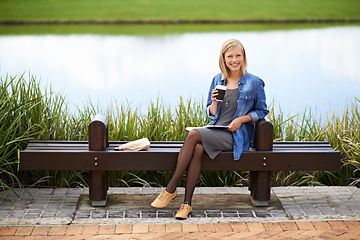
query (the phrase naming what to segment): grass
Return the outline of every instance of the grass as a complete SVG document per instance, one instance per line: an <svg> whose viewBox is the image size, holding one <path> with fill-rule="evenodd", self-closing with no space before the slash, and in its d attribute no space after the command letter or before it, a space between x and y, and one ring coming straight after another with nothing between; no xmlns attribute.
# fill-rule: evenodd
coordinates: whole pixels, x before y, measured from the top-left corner
<svg viewBox="0 0 360 240"><path fill-rule="evenodd" d="M355 98L350 107L346 106L342 113L334 111L329 111L325 119L318 118L311 110L306 110L301 114L285 118L281 111L276 115L272 105L268 117L274 125L274 134L275 141L328 141L335 150L341 151L342 159L342 169L338 172L303 172L299 171L287 172L276 172L272 174L276 175L271 179L275 179L273 185L302 185L306 184L311 185L346 185L350 184L359 185L360 156L359 147L360 138L359 134L360 130L360 100Z"/></svg>
<svg viewBox="0 0 360 240"><path fill-rule="evenodd" d="M19 158L18 157L18 150L25 147L27 141L43 134L51 137L53 132L57 131L57 126L61 126L58 121L52 121L60 118L54 115L60 111L64 111L61 104L63 99L59 95L51 94L45 97L40 90L39 85L32 77L29 82L24 81L24 75L17 77L7 77L4 82L1 78L0 87L0 174L0 190L11 189L9 185L21 185L23 179L19 178L18 171ZM5 194L2 198L8 198ZM57 107L50 108L52 105Z"/></svg>
<svg viewBox="0 0 360 240"><path fill-rule="evenodd" d="M34 35L53 34L57 35L78 34L88 34L111 35L134 35L147 36L158 35L173 34L196 33L223 32L267 31L276 30L310 29L339 26L344 26L344 24L337 23L329 24L322 23L320 24L191 24L169 25L162 25L158 24L150 25L89 25L0 25L0 35ZM359 26L360 23L353 23L351 24L347 23L346 26Z"/></svg>
<svg viewBox="0 0 360 240"><path fill-rule="evenodd" d="M107 0L103 1L89 0L56 0L0 0L0 21L5 20L15 21L20 20L38 20L42 21L53 20L135 20L158 19L182 19L186 20L213 19L239 19L262 20L271 19L351 19L360 18L360 2L355 0L338 1L334 0L300 0L290 1L284 0L270 1L262 0L252 1L248 0L230 1L201 0L193 1L188 0L180 1L174 1L156 0L152 1L136 0ZM93 24L72 24L8 25L0 25L0 35L50 34L77 34L146 35L153 35L174 34L194 32L226 32L301 29L347 25L359 25L359 23L338 23L280 24L276 23L262 24L152 24L148 25L138 24L111 24L107 25Z"/></svg>
<svg viewBox="0 0 360 240"><path fill-rule="evenodd" d="M0 20L72 20L113 19L125 19L129 20L134 19L324 19L331 18L335 19L352 18L360 18L360 2L356 0L294 0L290 1L286 0L278 0L274 1L260 0L253 1L247 0L239 0L235 2L228 0L216 1L218 0L199 0L195 1L189 0L176 1L158 0L154 0L150 1L146 0L106 0L102 1L92 0L40 0L0 0Z"/></svg>
<svg viewBox="0 0 360 240"><path fill-rule="evenodd" d="M44 185L48 186L69 187L86 186L89 177L87 172L68 171L19 171L18 149L25 149L27 142L31 139L87 140L87 128L92 116L99 112L105 114L109 120L109 140L133 140L148 136L149 140L165 141L183 141L187 133L184 127L204 125L209 122L203 111L205 100L180 99L179 104L173 108L169 107L159 98L149 104L147 112L143 114L135 107L128 103L113 103L106 109L102 109L91 103L80 109L75 113L69 113L68 104L62 94L54 93L51 88L41 89L40 84L34 77L22 75L13 77L9 76L1 80L0 89L1 110L0 139L0 185L3 190L19 185L34 186ZM341 171L335 172L320 171L312 172L273 172L273 185L279 186L290 185L359 185L360 173L360 100L354 97L354 101L341 112L329 112L327 116L319 122L319 118L310 110L306 110L301 114L285 117L281 110L275 109L275 103L271 104L268 117L274 125L275 141L329 141L334 149L341 151L342 161ZM110 186L165 186L168 182L172 175L172 171L130 172L109 172ZM201 173L199 186L246 186L248 182L248 172L230 172L224 171L210 172L206 171ZM180 186L184 186L184 179L181 179Z"/></svg>

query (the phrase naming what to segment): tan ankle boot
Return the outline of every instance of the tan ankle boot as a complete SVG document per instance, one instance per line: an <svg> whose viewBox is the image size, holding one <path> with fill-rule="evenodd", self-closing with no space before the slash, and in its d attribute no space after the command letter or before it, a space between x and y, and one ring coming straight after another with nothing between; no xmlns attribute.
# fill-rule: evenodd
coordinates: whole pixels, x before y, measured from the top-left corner
<svg viewBox="0 0 360 240"><path fill-rule="evenodd" d="M187 202L183 202L185 203L181 204L179 211L176 213L175 218L178 219L187 219L189 214L192 212L192 208Z"/></svg>
<svg viewBox="0 0 360 240"><path fill-rule="evenodd" d="M159 208L163 208L167 206L171 200L175 199L177 195L177 190L173 193L172 194L167 192L164 188L162 191L157 197L151 204L152 207Z"/></svg>

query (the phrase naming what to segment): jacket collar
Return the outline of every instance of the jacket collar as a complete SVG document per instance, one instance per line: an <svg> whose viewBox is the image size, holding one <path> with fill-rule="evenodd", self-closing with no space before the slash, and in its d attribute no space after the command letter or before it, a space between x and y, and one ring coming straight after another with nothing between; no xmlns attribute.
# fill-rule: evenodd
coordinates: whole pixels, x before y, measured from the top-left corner
<svg viewBox="0 0 360 240"><path fill-rule="evenodd" d="M243 77L242 75L239 81L241 84L245 84L248 76L248 72L249 71L245 70L245 74ZM225 82L226 79L222 76L221 83L222 85L226 85Z"/></svg>

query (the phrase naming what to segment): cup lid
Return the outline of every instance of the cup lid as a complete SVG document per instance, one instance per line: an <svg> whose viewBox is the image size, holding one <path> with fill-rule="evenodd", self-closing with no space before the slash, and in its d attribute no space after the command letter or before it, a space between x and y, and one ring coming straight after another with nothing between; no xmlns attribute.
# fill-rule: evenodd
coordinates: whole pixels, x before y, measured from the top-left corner
<svg viewBox="0 0 360 240"><path fill-rule="evenodd" d="M222 85L218 85L217 84L216 89L225 90L226 90L226 86Z"/></svg>

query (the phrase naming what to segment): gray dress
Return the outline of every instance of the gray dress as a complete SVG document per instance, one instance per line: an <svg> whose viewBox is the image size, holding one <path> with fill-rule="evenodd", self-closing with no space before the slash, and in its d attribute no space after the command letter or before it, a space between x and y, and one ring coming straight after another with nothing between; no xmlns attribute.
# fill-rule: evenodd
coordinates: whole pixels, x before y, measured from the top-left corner
<svg viewBox="0 0 360 240"><path fill-rule="evenodd" d="M202 144L205 150L211 159L213 159L222 151L230 151L233 149L234 143L233 137L230 131L218 129L198 128L197 130L200 132ZM237 88L235 89L227 89L225 94L224 99L220 104L221 108L220 109L220 114L218 119L215 125L224 125L226 126L230 124L233 119L235 113L237 108L237 102L239 93Z"/></svg>

